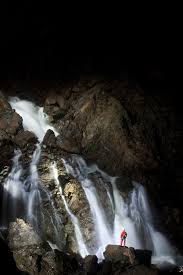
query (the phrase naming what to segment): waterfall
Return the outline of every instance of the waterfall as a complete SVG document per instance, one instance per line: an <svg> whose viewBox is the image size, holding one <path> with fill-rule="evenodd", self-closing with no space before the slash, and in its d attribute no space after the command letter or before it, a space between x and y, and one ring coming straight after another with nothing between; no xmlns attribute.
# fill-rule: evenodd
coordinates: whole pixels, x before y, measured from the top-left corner
<svg viewBox="0 0 183 275"><path fill-rule="evenodd" d="M34 227L38 228L38 221L40 220L41 210L40 208L41 204L41 198L39 182L39 177L37 169L37 167L40 157L41 152L41 148L39 144L38 144L36 149L33 154L31 163L30 164L30 176L26 179L25 184L27 190L29 194L27 202L27 219Z"/></svg>
<svg viewBox="0 0 183 275"><path fill-rule="evenodd" d="M42 236L44 239L47 230L45 222L45 212L48 211L43 205L49 205L49 219L53 229L53 239L57 243L53 244L61 248L61 243L60 228L62 223L60 218L57 213L49 194L41 184L38 172L38 166L41 154L41 147L38 143L37 146L33 154L31 162L27 171L24 172L19 160L22 154L19 150L16 151L13 159L13 167L4 185L3 192L3 218L8 217L8 222L3 222L1 228L7 226L9 221L14 221L16 217L21 217L30 223ZM40 142L41 142L47 130L50 129L54 131L55 135L58 135L55 129L49 125L47 116L44 113L42 107L38 107L28 101L15 98L10 98L10 104L23 119L24 130L32 131L38 138ZM48 241L52 244L52 239Z"/></svg>
<svg viewBox="0 0 183 275"><path fill-rule="evenodd" d="M58 133L48 122L48 117L43 111L43 107L39 107L34 104L31 102L25 100L21 100L17 97L11 97L9 102L12 108L16 110L16 111L23 119L23 125L24 129L33 132L38 138L40 142L42 141L47 130L50 129L54 132L57 137Z"/></svg>
<svg viewBox="0 0 183 275"><path fill-rule="evenodd" d="M124 227L128 234L127 241L127 245L139 249L150 249L153 253L152 262L161 264L164 262L175 264L175 253L173 248L165 236L155 228L153 221L153 217L145 188L140 184L133 182L133 189L129 195L128 200L124 200L117 187L116 182L116 177L111 177L102 171L95 165L87 166L84 160L80 156L73 155L68 161L64 161L64 163L67 173L75 177L81 184L88 200L96 228L96 233L99 237L98 246L96 249L96 254L100 257L107 244L120 244L120 233ZM112 194L108 194L105 199L109 201L113 210L113 225L111 230L110 226L106 219L106 213L104 208L103 210L98 194L97 185L89 178L92 173L101 175L99 176L103 178L103 184L108 183L112 188L106 190L112 190ZM104 238L101 237L102 233Z"/></svg>
<svg viewBox="0 0 183 275"><path fill-rule="evenodd" d="M81 231L79 222L77 218L71 211L63 194L63 192L62 188L58 179L58 172L55 161L51 166L51 173L59 190L61 197L64 203L65 208L68 214L71 219L73 226L74 226L75 234L76 239L79 252L82 257L84 257L89 254L88 250L84 242L84 239Z"/></svg>
<svg viewBox="0 0 183 275"><path fill-rule="evenodd" d="M22 209L25 209L25 202L27 198L26 191L22 187L22 183L21 178L23 171L23 169L20 163L20 159L22 154L20 150L15 150L13 160L12 159L13 163L12 169L10 173L5 181L3 185L3 191L2 212L2 217L1 228L5 229L8 227L8 223L18 217L22 214L24 214L25 210L23 212Z"/></svg>
<svg viewBox="0 0 183 275"><path fill-rule="evenodd" d="M63 159L66 172L74 177L80 182L89 204L91 213L95 227L97 241L94 245L95 253L102 260L104 248L109 244L120 244L120 233L123 227L128 232L127 241L127 246L131 246L142 249L151 249L153 252L152 262L160 264L167 262L173 264L175 263L175 252L168 240L161 232L159 232L154 224L154 220L146 191L144 187L137 183L133 182L133 189L125 199L118 188L116 180L116 177L111 177L102 171L95 165L87 166L84 160L80 156L73 155L67 161ZM3 217L3 226L6 227L8 221L4 218L8 217L11 220L20 215L25 216L35 227L42 222L44 228L44 220L43 209L41 209L43 197L48 201L52 201L49 195L41 185L37 168L40 159L41 151L41 146L37 145L35 152L33 154L29 169L29 174L25 179L23 169L20 163L21 155L20 151L16 149L13 161L13 167L7 179L4 184L3 209L8 209ZM52 129L57 137L57 131L48 122L48 118L44 113L42 107L38 107L29 101L10 98L10 104L23 119L23 123L24 129L33 132L38 138L39 142L42 142L44 135L48 129ZM78 250L83 257L89 254L90 248L86 246L82 233L82 229L77 218L69 208L58 179L58 173L56 163L53 163L50 169L56 185L57 185L67 213L73 223ZM53 227L57 230L60 222L57 218L53 203L50 202L52 209L51 218ZM53 243L52 240L47 240L53 248L58 246L57 243ZM99 185L99 183L95 180L100 178L102 182L100 183L103 187L102 192ZM110 209L105 208L102 199L105 199ZM9 195L12 198L10 206ZM57 234L58 241L61 236ZM110 220L108 211L110 210Z"/></svg>

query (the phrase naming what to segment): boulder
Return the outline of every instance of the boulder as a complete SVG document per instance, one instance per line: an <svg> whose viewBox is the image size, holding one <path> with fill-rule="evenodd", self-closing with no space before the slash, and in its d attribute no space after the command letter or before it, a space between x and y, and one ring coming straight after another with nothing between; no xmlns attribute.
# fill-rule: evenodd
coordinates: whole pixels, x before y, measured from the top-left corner
<svg viewBox="0 0 183 275"><path fill-rule="evenodd" d="M39 270L39 266L38 263L40 258L42 254L42 249L41 247L43 243L39 236L37 234L30 225L25 223L22 219L18 219L14 222L10 223L9 230L8 238L9 240L9 246L13 254L17 267L21 270L29 273L30 274L38 274Z"/></svg>
<svg viewBox="0 0 183 275"><path fill-rule="evenodd" d="M133 248L123 247L122 247L118 245L107 245L107 246L103 254L106 261L110 261L114 263L119 262L123 265L128 264L134 265L135 263L135 253Z"/></svg>
<svg viewBox="0 0 183 275"><path fill-rule="evenodd" d="M10 223L8 236L9 242L9 246L12 252L17 266L20 270L32 275L59 275L63 274L63 253L53 250L51 248L47 243L43 242L38 235L34 230L31 225L27 224L22 219L18 219L14 222Z"/></svg>
<svg viewBox="0 0 183 275"><path fill-rule="evenodd" d="M56 138L54 132L50 129L48 129L43 139L43 144L49 147L55 147L56 145Z"/></svg>

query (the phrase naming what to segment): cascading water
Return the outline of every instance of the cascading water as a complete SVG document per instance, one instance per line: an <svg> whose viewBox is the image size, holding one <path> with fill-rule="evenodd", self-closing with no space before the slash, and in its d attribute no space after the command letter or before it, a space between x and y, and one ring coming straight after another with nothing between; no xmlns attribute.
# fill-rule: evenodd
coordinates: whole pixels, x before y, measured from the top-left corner
<svg viewBox="0 0 183 275"><path fill-rule="evenodd" d="M38 230L43 235L46 230L44 222L44 211L46 211L43 206L43 200L48 205L51 212L50 221L53 227L54 237L57 247L61 247L60 243L59 228L61 224L61 221L57 214L48 192L41 185L37 169L41 154L41 147L38 143L34 152L32 158L29 168L28 175L20 177L24 172L19 160L21 156L21 151L15 151L15 155L13 159L13 166L8 178L4 184L3 207L3 216L8 217L7 227L9 221L15 220L16 217L21 217L32 224L36 230ZM24 129L31 131L37 136L40 142L41 142L47 130L50 129L54 131L55 135L58 135L54 128L48 124L47 117L43 112L43 108L35 106L32 102L21 100L17 98L11 98L10 103L12 107L22 116ZM1 227L5 227L5 222L3 222ZM9 212L9 206L11 203L11 209Z"/></svg>
<svg viewBox="0 0 183 275"><path fill-rule="evenodd" d="M40 208L41 202L41 196L39 188L39 178L38 174L37 167L40 157L41 152L41 148L40 145L37 145L37 147L33 154L31 163L30 164L30 176L26 179L25 183L24 183L27 189L29 196L28 195L27 208L27 220L35 227L37 227L38 223L38 221L40 218L41 212Z"/></svg>
<svg viewBox="0 0 183 275"><path fill-rule="evenodd" d="M22 183L21 178L23 170L21 163L20 165L21 151L19 150L15 150L13 161L13 166L11 171L9 175L5 181L3 187L3 193L2 212L2 216L1 229L6 229L8 225L9 221L13 220L21 214L25 214L25 209L24 213L22 213L22 209L23 209L27 208L26 207L25 203L27 196L26 192L24 188L22 188Z"/></svg>
<svg viewBox="0 0 183 275"><path fill-rule="evenodd" d="M43 107L39 107L34 104L31 102L24 100L20 100L20 99L16 97L12 97L9 102L12 108L16 110L16 111L23 119L23 125L24 129L33 132L38 138L40 142L42 141L47 130L50 129L54 132L57 137L58 133L48 122L48 118L47 116L43 111Z"/></svg>
<svg viewBox="0 0 183 275"><path fill-rule="evenodd" d="M133 183L134 187L127 202L124 200L117 187L115 177L111 177L102 171L95 165L88 167L82 158L74 155L70 160L64 163L67 173L70 174L80 182L84 190L89 203L96 227L96 232L100 237L103 233L104 238L98 240L98 246L96 249L96 254L100 257L106 245L111 243L116 244L120 244L120 233L123 227L128 232L127 245L140 249L149 249L153 251L153 257L152 259L153 263L157 263L162 264L163 261L171 264L175 264L175 254L174 250L164 235L156 230L153 224L153 219L146 192L143 186L137 183ZM112 231L106 220L106 216L105 209L102 209L99 197L97 195L97 185L89 179L91 174L96 172L100 174L100 177L103 177L103 181L106 182L112 186L112 194L107 198L111 204L111 208L114 209L113 214L114 212ZM101 227L98 227L99 223Z"/></svg>
<svg viewBox="0 0 183 275"><path fill-rule="evenodd" d="M66 169L67 173L72 174L72 176L77 177L81 183L83 189L85 193L89 203L91 211L94 221L97 238L98 246L97 244L98 250L97 252L96 250L96 254L100 259L102 256L102 251L104 251L107 243L112 243L112 231L106 217L104 209L103 209L98 196L97 191L92 181L87 178L88 170L88 168L82 158L78 158L78 165L81 170L82 168L83 174L81 174L79 169L73 170L71 166L65 161L63 161Z"/></svg>
<svg viewBox="0 0 183 275"><path fill-rule="evenodd" d="M74 227L76 240L77 242L78 250L81 256L84 257L89 254L88 250L84 242L84 239L81 231L79 222L77 218L71 211L63 194L62 188L58 179L58 173L56 165L56 163L54 162L51 167L51 173L55 181L56 185L57 185L62 199L64 203L65 208L68 214L71 219L72 223Z"/></svg>
<svg viewBox="0 0 183 275"><path fill-rule="evenodd" d="M102 259L102 254L107 244L119 244L120 240L120 233L123 226L128 233L127 241L127 245L137 248L144 248L153 250L153 261L156 263L161 263L164 261L175 264L174 254L174 250L163 234L157 231L153 223L153 219L151 209L149 205L147 195L144 188L139 184L133 182L134 188L126 201L118 190L115 177L111 177L99 169L96 165L88 166L82 158L74 155L69 161L63 160L67 173L77 178L80 182L84 191L89 204L95 227L97 238L97 244L95 248L95 254ZM4 185L4 207L6 208L8 204L8 196L12 196L13 200L15 213L11 216L18 216L18 205L22 205L27 215L27 219L33 223L39 222L38 213L40 208L42 197L40 190L39 177L37 167L41 152L40 145L38 145L34 153L30 166L30 176L22 181L22 175L23 171L20 163L21 151L15 151L15 155L13 161L13 167ZM10 103L12 107L22 116L24 129L31 131L36 135L41 142L47 130L50 129L54 131L55 135L58 135L55 129L48 124L47 116L43 112L43 108L39 107L28 101L15 98L11 98ZM53 177L60 190L61 197L64 203L67 212L75 228L75 233L79 251L82 256L89 254L82 235L82 229L79 224L77 217L73 215L67 204L60 185L58 179L56 164L54 163L51 168ZM109 223L107 210L103 207L100 197L100 191L95 181L91 179L92 173L96 177L102 178L102 182L106 192L105 198L110 206L112 218ZM52 219L53 227L57 222L57 218ZM50 201L50 197L46 194L46 199ZM7 225L7 221L4 221L4 226ZM50 242L52 246L56 245ZM16 203L18 201L22 203Z"/></svg>

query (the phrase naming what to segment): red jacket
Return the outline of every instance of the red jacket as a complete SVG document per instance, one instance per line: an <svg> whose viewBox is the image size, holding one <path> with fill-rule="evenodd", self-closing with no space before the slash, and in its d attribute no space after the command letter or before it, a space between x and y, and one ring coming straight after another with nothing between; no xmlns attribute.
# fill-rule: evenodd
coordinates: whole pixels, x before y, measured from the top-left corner
<svg viewBox="0 0 183 275"><path fill-rule="evenodd" d="M124 229L121 233L121 238L126 238L127 237L127 233Z"/></svg>

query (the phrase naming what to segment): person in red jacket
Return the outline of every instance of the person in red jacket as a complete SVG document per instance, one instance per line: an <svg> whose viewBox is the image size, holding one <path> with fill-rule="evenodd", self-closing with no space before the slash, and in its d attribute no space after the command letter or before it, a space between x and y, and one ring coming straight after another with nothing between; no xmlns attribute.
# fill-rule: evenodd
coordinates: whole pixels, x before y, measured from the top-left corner
<svg viewBox="0 0 183 275"><path fill-rule="evenodd" d="M126 233L125 229L123 229L120 236L121 239L120 246L126 246L126 242L127 232Z"/></svg>

